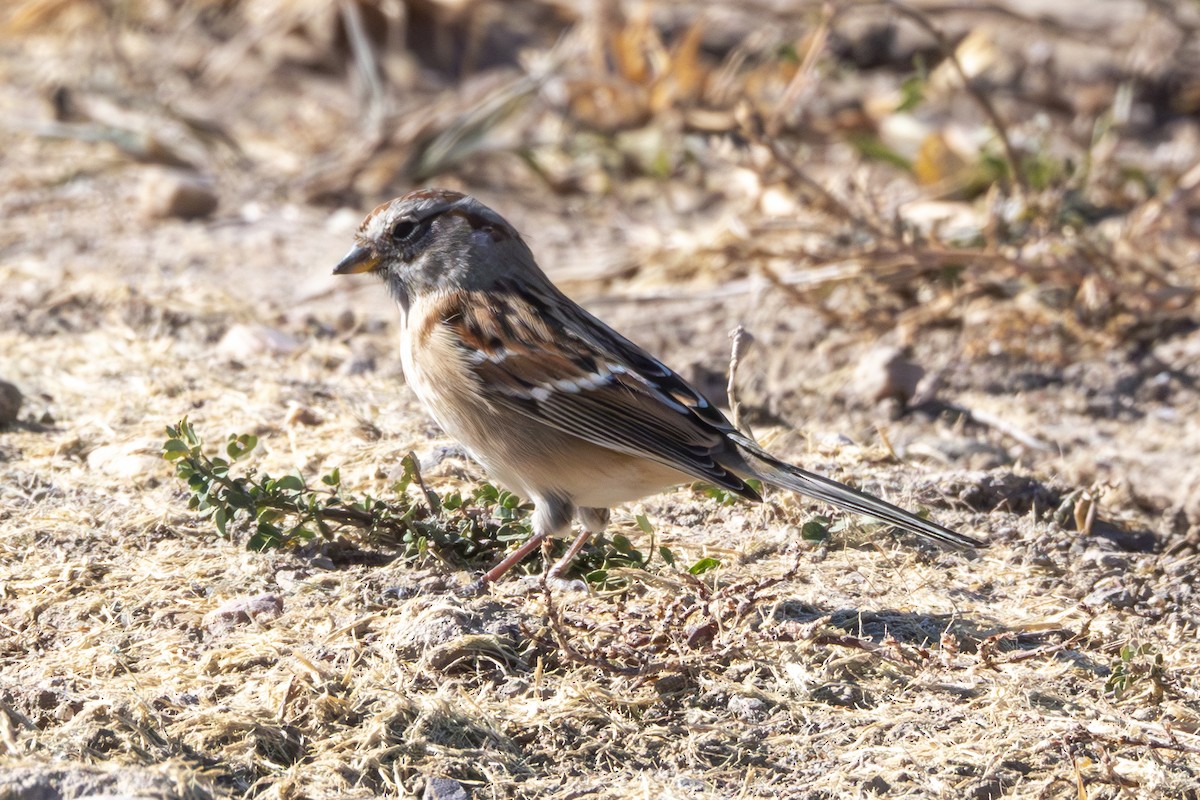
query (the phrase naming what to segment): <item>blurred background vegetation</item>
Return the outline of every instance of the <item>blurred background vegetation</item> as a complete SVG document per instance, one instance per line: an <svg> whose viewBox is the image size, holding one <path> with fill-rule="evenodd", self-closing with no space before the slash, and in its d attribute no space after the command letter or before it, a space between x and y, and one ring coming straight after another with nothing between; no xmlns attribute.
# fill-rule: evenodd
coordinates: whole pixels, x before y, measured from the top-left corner
<svg viewBox="0 0 1200 800"><path fill-rule="evenodd" d="M15 0L0 15L5 38L6 137L57 142L72 172L23 144L5 148L23 190L96 172L138 173L146 164L164 167L143 178L135 206L147 217L243 216L284 203L363 209L417 185L447 183L533 207L570 210L616 198L627 207L650 203L676 218L733 208L742 224L670 236L675 280L711 268L723 282L756 273L820 304L833 287L867 273L878 289L857 310L908 304L916 277L967 283L982 293L1019 294L1036 284L1031 306L1052 310L1073 341L1151 340L1195 299L1195 215L1200 187L1200 50L1195 3L1110 0L1066 8L1051 2L957 4L938 2L582 2L458 0L248 0L89 2L82 0ZM611 277L636 265L599 261L593 278ZM826 311L855 307L840 296Z"/></svg>

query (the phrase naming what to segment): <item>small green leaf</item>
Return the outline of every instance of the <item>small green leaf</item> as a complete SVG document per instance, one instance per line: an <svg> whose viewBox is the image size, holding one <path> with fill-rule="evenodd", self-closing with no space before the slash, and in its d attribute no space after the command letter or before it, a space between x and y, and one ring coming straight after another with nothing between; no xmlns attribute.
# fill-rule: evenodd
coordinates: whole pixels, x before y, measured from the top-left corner
<svg viewBox="0 0 1200 800"><path fill-rule="evenodd" d="M225 501L232 509L240 509L249 511L253 511L255 507L254 498L244 492L236 491L226 493Z"/></svg>
<svg viewBox="0 0 1200 800"><path fill-rule="evenodd" d="M271 522L260 521L256 527L256 532L250 538L247 544L248 547L258 550L275 549L280 547L286 542L281 530Z"/></svg>
<svg viewBox="0 0 1200 800"><path fill-rule="evenodd" d="M278 489L283 491L302 492L305 488L303 479L298 476L293 474L289 474L281 477L277 480L275 485Z"/></svg>
<svg viewBox="0 0 1200 800"><path fill-rule="evenodd" d="M654 529L647 517L643 514L638 514L635 519L640 530L645 534L650 536L654 536Z"/></svg>
<svg viewBox="0 0 1200 800"><path fill-rule="evenodd" d="M200 445L200 440L196 435L192 426L185 416L179 425L179 429L186 441L193 447Z"/></svg>
<svg viewBox="0 0 1200 800"><path fill-rule="evenodd" d="M801 536L805 541L816 542L823 541L829 537L829 522L828 518L817 516L802 525L801 530Z"/></svg>
<svg viewBox="0 0 1200 800"><path fill-rule="evenodd" d="M636 552L630 540L622 535L618 534L613 536L611 541L613 548L623 555L628 556Z"/></svg>
<svg viewBox="0 0 1200 800"><path fill-rule="evenodd" d="M913 74L901 84L901 102L896 106L895 112L906 112L911 111L918 107L924 100L926 84L925 76L921 74Z"/></svg>
<svg viewBox="0 0 1200 800"><path fill-rule="evenodd" d="M412 453L410 453L401 458L401 464L403 468L403 474L398 482L398 493L404 491L410 485L415 482L419 467Z"/></svg>
<svg viewBox="0 0 1200 800"><path fill-rule="evenodd" d="M688 572L693 575L699 575L712 570L720 566L720 561L711 557L706 557L700 559L689 568Z"/></svg>
<svg viewBox="0 0 1200 800"><path fill-rule="evenodd" d="M664 563L670 566L674 566L676 559L672 551L667 546L663 545L659 547L658 552Z"/></svg>
<svg viewBox="0 0 1200 800"><path fill-rule="evenodd" d="M305 542L313 540L316 535L309 527L300 524L288 532L288 537L298 539Z"/></svg>
<svg viewBox="0 0 1200 800"><path fill-rule="evenodd" d="M176 460L187 455L190 451L187 445L181 440L177 438L172 438L165 442L163 448L163 457L168 460Z"/></svg>

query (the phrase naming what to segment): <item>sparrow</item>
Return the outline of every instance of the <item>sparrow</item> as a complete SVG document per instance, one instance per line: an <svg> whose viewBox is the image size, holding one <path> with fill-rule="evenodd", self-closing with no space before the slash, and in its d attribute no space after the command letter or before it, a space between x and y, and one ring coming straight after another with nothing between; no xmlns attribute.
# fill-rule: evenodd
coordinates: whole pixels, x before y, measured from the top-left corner
<svg viewBox="0 0 1200 800"><path fill-rule="evenodd" d="M361 224L352 248L333 270L335 274L373 273L381 278L400 308L402 365L406 379L427 412L507 489L534 503L531 538L481 577L481 586L494 582L550 538L567 535L575 517L583 529L547 575L558 579L589 539L606 527L611 507L699 479L753 501L762 500L751 480L823 501L839 509L871 517L943 544L961 547L984 546L984 542L919 517L878 498L776 458L733 426L717 407L666 365L572 301L550 281L517 231L497 213L471 196L441 188L413 191L376 207Z"/></svg>

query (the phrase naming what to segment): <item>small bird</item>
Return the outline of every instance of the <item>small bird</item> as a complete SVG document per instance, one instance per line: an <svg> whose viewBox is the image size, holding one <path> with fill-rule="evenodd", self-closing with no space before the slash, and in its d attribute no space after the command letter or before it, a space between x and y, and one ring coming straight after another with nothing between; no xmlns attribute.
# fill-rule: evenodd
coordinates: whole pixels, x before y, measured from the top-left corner
<svg viewBox="0 0 1200 800"><path fill-rule="evenodd" d="M375 208L360 225L353 247L334 269L334 274L373 273L382 278L401 311L401 356L405 377L427 412L506 488L534 502L533 537L479 579L485 585L495 581L549 538L567 534L576 516L584 529L547 575L557 580L589 539L606 527L611 507L694 480L704 481L755 501L762 500L749 479L821 500L843 510L873 517L941 543L965 548L985 543L918 517L880 499L775 458L734 427L712 403L668 367L576 304L549 280L516 230L501 216L472 197L445 189L416 190Z"/></svg>

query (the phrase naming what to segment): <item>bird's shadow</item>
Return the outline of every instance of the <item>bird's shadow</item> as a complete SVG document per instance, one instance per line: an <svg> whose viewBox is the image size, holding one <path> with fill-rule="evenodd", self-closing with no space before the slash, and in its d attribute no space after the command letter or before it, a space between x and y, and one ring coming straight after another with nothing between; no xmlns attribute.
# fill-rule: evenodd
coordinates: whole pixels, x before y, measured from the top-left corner
<svg viewBox="0 0 1200 800"><path fill-rule="evenodd" d="M897 653L921 653L950 646L958 653L975 656L995 667L1043 654L1047 657L1068 660L1076 666L1102 676L1111 672L1107 665L1095 661L1069 644L1078 633L1062 627L1033 631L995 624L987 624L954 614L925 613L892 609L821 608L799 600L785 600L774 605L768 619L774 625L814 631L810 637L821 643L882 651L895 647ZM816 628L824 628L824 634L815 633Z"/></svg>

